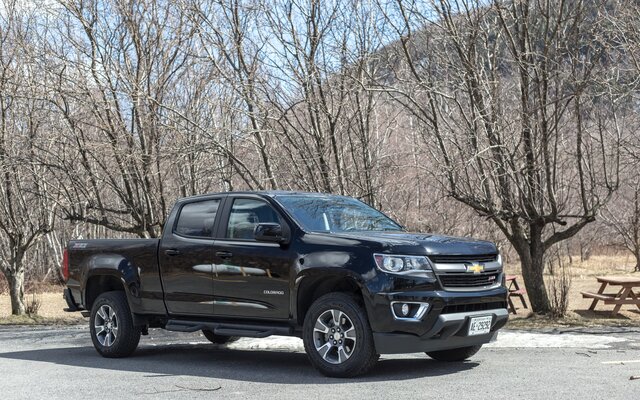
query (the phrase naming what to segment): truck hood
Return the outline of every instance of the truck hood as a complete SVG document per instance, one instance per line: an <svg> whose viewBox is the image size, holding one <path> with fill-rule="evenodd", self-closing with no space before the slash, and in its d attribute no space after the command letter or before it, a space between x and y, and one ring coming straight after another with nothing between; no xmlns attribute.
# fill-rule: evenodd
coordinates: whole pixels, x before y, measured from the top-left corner
<svg viewBox="0 0 640 400"><path fill-rule="evenodd" d="M348 239L352 239L364 242L377 242L387 251L396 253L405 252L412 254L441 255L480 255L497 254L498 250L494 243L486 241L473 239L433 234L385 231L385 232L368 231L364 232L332 233L332 236L336 236Z"/></svg>

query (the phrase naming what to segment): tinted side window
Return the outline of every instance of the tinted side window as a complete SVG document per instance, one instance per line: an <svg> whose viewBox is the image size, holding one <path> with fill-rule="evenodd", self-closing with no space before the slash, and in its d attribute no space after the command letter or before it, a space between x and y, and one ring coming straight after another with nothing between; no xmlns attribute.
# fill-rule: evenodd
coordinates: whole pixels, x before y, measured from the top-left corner
<svg viewBox="0 0 640 400"><path fill-rule="evenodd" d="M251 199L235 199L230 213L226 237L231 238L250 240L254 240L254 232L255 226L259 223L281 223L277 214L270 205L263 201Z"/></svg>
<svg viewBox="0 0 640 400"><path fill-rule="evenodd" d="M210 200L187 204L182 207L175 230L175 233L186 236L211 238L213 235L214 224L217 211L220 204L220 199Z"/></svg>

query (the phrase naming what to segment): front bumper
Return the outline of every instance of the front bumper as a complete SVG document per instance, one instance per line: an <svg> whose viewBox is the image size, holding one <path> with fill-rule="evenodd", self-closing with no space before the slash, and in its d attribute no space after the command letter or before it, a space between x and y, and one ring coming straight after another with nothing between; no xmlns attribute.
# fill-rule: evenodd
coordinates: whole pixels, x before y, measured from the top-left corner
<svg viewBox="0 0 640 400"><path fill-rule="evenodd" d="M369 295L365 296L365 304L373 332L386 333L403 333L421 337L427 335L438 322L440 316L445 315L502 309L507 309L507 289L502 286L493 289L471 292L454 292L442 290L426 286L418 287L414 286L406 289L400 288L396 285L382 290L372 291L379 288L369 288ZM401 320L394 316L392 309L394 303L427 303L429 307L425 314L417 321Z"/></svg>
<svg viewBox="0 0 640 400"><path fill-rule="evenodd" d="M508 309L494 309L481 311L446 314L440 314L431 328L423 335L418 336L410 334L377 332L373 334L376 349L379 354L389 354L425 352L450 349L484 344L495 340L497 336L497 330L504 326L508 319ZM472 317L488 316L492 316L491 330L488 334L472 336L468 336L469 322Z"/></svg>

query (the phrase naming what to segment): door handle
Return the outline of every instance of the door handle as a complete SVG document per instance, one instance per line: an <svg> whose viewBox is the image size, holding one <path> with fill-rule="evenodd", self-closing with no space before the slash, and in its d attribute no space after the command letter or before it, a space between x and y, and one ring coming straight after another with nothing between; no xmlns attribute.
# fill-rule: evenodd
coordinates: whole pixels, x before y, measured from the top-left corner
<svg viewBox="0 0 640 400"><path fill-rule="evenodd" d="M228 251L217 251L215 254L215 255L224 259L227 259L232 257L232 253Z"/></svg>
<svg viewBox="0 0 640 400"><path fill-rule="evenodd" d="M165 254L169 256L176 256L181 254L181 252L179 250L175 249L167 249L166 251L165 249Z"/></svg>

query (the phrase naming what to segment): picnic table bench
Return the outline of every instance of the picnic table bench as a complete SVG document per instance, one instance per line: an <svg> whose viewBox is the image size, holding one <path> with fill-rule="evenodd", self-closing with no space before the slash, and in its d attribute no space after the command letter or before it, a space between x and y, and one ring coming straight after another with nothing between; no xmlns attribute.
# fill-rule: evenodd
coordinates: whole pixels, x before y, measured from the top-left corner
<svg viewBox="0 0 640 400"><path fill-rule="evenodd" d="M597 293L589 292L581 292L583 298L591 298L594 300L588 310L594 310L599 300L608 305L611 304L615 305L613 310L610 316L616 316L623 305L636 305L640 310L640 293L636 294L634 291L635 288L640 288L640 277L595 277L601 285ZM621 286L620 290L616 293L605 293L605 289L609 286Z"/></svg>
<svg viewBox="0 0 640 400"><path fill-rule="evenodd" d="M526 294L526 289L520 287L517 281L517 275L506 275L505 279L508 284L508 296L507 298L510 312L516 315L516 308L513 302L512 297L518 297L522 304L525 309L529 309L523 295Z"/></svg>

